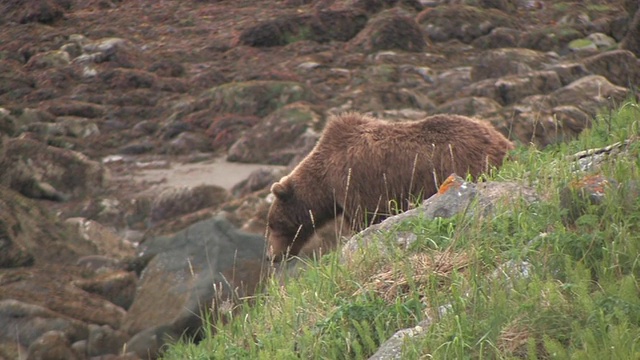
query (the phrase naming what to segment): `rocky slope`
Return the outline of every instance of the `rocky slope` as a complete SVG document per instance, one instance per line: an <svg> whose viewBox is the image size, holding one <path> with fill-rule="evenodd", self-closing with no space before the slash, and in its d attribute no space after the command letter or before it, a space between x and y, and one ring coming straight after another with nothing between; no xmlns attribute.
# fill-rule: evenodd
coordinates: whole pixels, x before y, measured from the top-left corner
<svg viewBox="0 0 640 360"><path fill-rule="evenodd" d="M258 280L270 271L262 261L266 187L311 149L328 115L354 109L390 119L411 120L435 113L455 113L485 118L517 143L545 146L573 137L592 122L597 111L620 102L635 91L640 80L640 15L636 1L563 2L514 0L453 1L305 0L225 1L9 0L0 5L0 324L11 324L0 329L0 358L86 358L110 354L122 358L155 357L162 343L184 332L197 337L202 308L224 311L239 297L256 291ZM247 178L220 160L265 165ZM161 182L185 166L199 167L188 182ZM209 174L223 180L192 182Z"/></svg>

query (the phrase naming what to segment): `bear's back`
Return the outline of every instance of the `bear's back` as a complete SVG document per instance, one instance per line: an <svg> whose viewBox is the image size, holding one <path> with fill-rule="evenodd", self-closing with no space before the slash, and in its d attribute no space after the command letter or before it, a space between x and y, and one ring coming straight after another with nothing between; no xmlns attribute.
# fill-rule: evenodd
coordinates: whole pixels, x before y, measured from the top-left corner
<svg viewBox="0 0 640 360"><path fill-rule="evenodd" d="M370 222L374 219L358 219L365 213L377 212L387 214L390 201L406 211L408 200L431 197L436 192L441 182L453 172L463 176L469 174L476 177L493 166L500 166L505 155L514 146L490 125L467 117L454 115L436 115L415 121L390 122L352 113L331 118L317 147L317 151L325 158L326 171L338 198L346 199L345 214L354 221Z"/></svg>

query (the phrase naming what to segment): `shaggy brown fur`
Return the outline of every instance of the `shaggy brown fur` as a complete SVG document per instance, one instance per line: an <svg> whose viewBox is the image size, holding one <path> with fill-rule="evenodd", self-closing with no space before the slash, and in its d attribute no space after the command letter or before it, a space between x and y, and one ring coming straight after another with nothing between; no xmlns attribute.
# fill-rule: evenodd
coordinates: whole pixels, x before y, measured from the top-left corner
<svg viewBox="0 0 640 360"><path fill-rule="evenodd" d="M491 168L500 166L508 150L513 149L513 144L488 124L467 117L455 115L435 115L420 121L392 123L355 113L347 113L330 119L320 139L310 154L289 174L273 185L271 190L275 198L268 215L268 241L272 258L279 259L285 254L296 255L316 229L332 218L342 214L345 220L355 231L377 222L435 194L441 182L452 173L476 177Z"/></svg>

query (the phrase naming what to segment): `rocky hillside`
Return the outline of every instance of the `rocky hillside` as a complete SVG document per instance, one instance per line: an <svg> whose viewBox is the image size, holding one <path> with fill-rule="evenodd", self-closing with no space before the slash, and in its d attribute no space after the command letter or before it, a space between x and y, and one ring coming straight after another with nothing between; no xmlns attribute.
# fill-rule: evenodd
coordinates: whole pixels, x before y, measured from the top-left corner
<svg viewBox="0 0 640 360"><path fill-rule="evenodd" d="M598 110L614 105L635 93L640 82L640 18L637 1L439 0L298 0L230 1L9 0L0 2L0 323L10 325L0 329L0 358L83 358L128 352L118 358L154 357L165 340L186 333L198 337L202 303L222 307L241 293L250 294L268 271L262 261L267 186L309 151L330 114L353 110L395 120L413 120L438 112L470 115L485 119L518 144L533 143L541 147L571 139L591 123ZM239 164L265 165L248 177ZM186 175L171 183L178 166L187 166ZM233 185L207 181L209 172Z"/></svg>

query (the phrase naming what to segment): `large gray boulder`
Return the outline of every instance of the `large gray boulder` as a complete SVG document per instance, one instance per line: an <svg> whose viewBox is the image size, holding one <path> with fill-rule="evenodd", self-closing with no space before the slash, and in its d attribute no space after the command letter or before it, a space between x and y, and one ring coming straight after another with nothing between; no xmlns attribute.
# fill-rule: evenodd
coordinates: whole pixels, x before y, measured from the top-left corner
<svg viewBox="0 0 640 360"><path fill-rule="evenodd" d="M246 233L238 230L221 215L194 224L172 236L155 237L141 245L142 256L154 256L142 273L135 299L124 319L122 329L134 337L127 344L127 348L144 358L155 358L161 346L167 342L177 340L181 335L198 337L204 324L213 323L242 299L253 294L262 278L268 274L268 264L264 262L265 244L263 236Z"/></svg>

